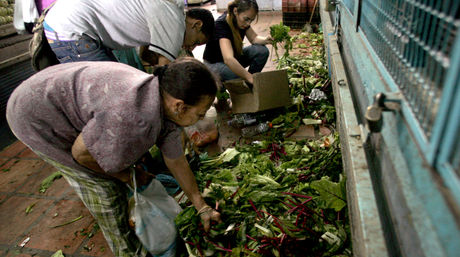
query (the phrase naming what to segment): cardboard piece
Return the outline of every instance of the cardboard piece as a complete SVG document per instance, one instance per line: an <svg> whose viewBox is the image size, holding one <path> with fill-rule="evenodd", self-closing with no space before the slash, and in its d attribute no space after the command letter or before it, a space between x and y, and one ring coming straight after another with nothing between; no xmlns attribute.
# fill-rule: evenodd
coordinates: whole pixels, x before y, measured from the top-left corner
<svg viewBox="0 0 460 257"><path fill-rule="evenodd" d="M224 87L230 92L230 96L232 103L232 113L252 113L269 109L285 106L290 104L291 100L289 92L289 87L287 74L287 70L277 70L275 71L270 71L257 73L253 74L254 84L251 88L244 80L240 79L231 80L224 82Z"/></svg>

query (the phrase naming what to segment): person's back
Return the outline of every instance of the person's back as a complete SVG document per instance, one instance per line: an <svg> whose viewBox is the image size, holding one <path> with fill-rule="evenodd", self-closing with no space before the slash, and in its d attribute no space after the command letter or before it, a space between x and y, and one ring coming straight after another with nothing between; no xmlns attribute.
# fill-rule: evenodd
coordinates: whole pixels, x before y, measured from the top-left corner
<svg viewBox="0 0 460 257"><path fill-rule="evenodd" d="M47 39L67 41L77 40L84 34L96 40L100 40L105 46L111 49L122 49L144 45L155 44L156 41L161 42L168 40L167 44L161 44L161 46L171 44L165 50L177 55L178 51L175 49L180 49L183 39L183 33L167 33L171 31L183 31L185 28L185 15L183 11L184 3L182 0L171 1L161 0L65 0L61 1L57 1L47 14L45 22L55 33L46 32ZM152 38L153 32L163 34L165 38Z"/></svg>

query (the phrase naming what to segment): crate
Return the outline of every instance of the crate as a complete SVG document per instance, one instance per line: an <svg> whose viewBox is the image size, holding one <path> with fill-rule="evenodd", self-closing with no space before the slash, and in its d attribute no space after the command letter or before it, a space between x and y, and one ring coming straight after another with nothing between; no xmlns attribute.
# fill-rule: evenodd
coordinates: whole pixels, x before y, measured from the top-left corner
<svg viewBox="0 0 460 257"><path fill-rule="evenodd" d="M315 8L315 0L282 0L282 16L283 24L290 27L294 29L302 29L309 20L313 12L312 23L319 23L320 19L319 14L319 6L318 2Z"/></svg>
<svg viewBox="0 0 460 257"><path fill-rule="evenodd" d="M293 29L302 29L308 21L308 15L306 12L302 13L290 12L283 12L282 14L282 18L283 24L292 28Z"/></svg>

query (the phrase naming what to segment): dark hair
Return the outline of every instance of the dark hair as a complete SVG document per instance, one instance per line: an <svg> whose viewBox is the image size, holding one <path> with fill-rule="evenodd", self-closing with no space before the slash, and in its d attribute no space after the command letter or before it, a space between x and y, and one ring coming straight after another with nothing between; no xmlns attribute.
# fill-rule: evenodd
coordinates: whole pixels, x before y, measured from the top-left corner
<svg viewBox="0 0 460 257"><path fill-rule="evenodd" d="M258 5L256 1L257 0L235 0L231 2L229 2L227 10L227 14L233 16L233 9L236 8L238 13L244 12L250 9L254 9L257 15L259 11L259 9Z"/></svg>
<svg viewBox="0 0 460 257"><path fill-rule="evenodd" d="M215 97L217 90L217 80L211 71L201 62L191 57L181 57L167 65L163 66L156 66L154 69L153 74L158 77L161 90L169 94L173 97L177 99L183 100L185 104L192 106L196 105L201 101L203 96Z"/></svg>
<svg viewBox="0 0 460 257"><path fill-rule="evenodd" d="M191 8L193 9L189 9L186 13L186 16L194 19L201 20L203 24L201 30L205 35L208 39L212 37L214 33L214 29L215 25L214 18L212 14L209 10L202 8Z"/></svg>

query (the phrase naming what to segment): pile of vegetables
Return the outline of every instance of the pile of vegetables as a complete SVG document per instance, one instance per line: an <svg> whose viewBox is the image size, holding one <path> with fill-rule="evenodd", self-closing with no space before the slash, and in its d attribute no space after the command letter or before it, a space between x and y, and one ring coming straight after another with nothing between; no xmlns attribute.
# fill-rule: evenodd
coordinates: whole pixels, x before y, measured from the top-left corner
<svg viewBox="0 0 460 257"><path fill-rule="evenodd" d="M8 24L13 22L14 6L14 0L0 0L0 25Z"/></svg>
<svg viewBox="0 0 460 257"><path fill-rule="evenodd" d="M227 149L221 156L213 159L202 156L202 165L197 173L197 180L208 204L220 211L223 223L214 225L209 233L204 232L195 208L187 207L176 219L180 233L186 243L189 255L200 256L321 256L337 254L349 254L349 230L347 223L345 181L341 175L341 158L337 135L330 136L330 144L324 144L319 141L284 142L262 141Z"/></svg>
<svg viewBox="0 0 460 257"><path fill-rule="evenodd" d="M287 108L278 116L271 120L273 128L256 141L235 142L235 146L216 157L210 157L205 153L201 154L194 169L198 184L208 204L220 212L223 222L219 224L214 224L209 232L205 232L195 209L189 202L182 203L184 210L175 219L181 236L185 242L187 252L179 253L180 256L351 256L351 244L346 201L345 179L343 175L338 134L335 130L335 111L322 45L322 35L301 33L292 37L286 37L288 30L281 24L270 29L282 38L281 43L288 41L293 47L291 53L278 58L278 68L288 70L293 105ZM296 141L287 138L303 124L320 124L331 129L331 133L321 137ZM325 98L315 99L310 95L314 89L324 92ZM306 52L298 51L305 48Z"/></svg>

